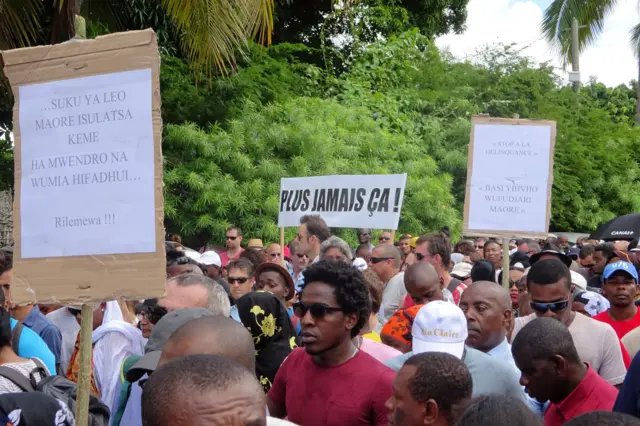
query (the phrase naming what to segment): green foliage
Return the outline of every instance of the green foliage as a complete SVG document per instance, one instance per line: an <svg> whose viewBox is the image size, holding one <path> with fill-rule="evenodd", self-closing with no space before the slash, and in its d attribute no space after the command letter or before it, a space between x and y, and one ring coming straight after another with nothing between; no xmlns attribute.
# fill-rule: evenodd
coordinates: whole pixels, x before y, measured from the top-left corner
<svg viewBox="0 0 640 426"><path fill-rule="evenodd" d="M234 76L215 79L209 84L202 82L202 76L192 73L186 61L170 56L163 56L161 67L161 93L163 104L162 112L164 124L181 124L187 122L192 122L204 127L214 123L224 124L241 113L245 99L257 103L268 103L284 99L294 95L307 96L316 96L322 93L321 71L313 65L299 61L299 57L305 58L311 51L302 45L283 44L266 49L254 44L251 48L247 66L240 68Z"/></svg>
<svg viewBox="0 0 640 426"><path fill-rule="evenodd" d="M261 106L247 102L237 118L229 123L227 131L217 126L206 132L193 125L168 125L164 143L165 165L165 195L167 228L181 233L188 243L197 245L209 240L221 242L226 228L231 224L240 225L245 235L259 237L266 241L277 241L279 234L277 225L279 186L281 177L346 174L408 173L400 232L409 231L420 233L447 225L459 228L459 214L454 210L450 176L439 174L435 163L418 142L382 129L372 118L369 110L362 108L341 106L336 101L297 97L286 102ZM287 238L294 237L295 229L288 229ZM353 233L337 231L352 239Z"/></svg>

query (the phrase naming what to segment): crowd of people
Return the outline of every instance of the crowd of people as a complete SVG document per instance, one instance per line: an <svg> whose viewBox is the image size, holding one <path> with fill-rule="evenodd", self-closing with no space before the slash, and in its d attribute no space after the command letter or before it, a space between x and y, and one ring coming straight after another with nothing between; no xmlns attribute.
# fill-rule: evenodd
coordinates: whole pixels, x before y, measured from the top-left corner
<svg viewBox="0 0 640 426"><path fill-rule="evenodd" d="M166 242L166 280L162 298L139 301L111 301L94 305L92 345L90 418L95 426L279 425L326 426L344 425L447 426L566 425L575 426L640 425L640 328L637 241L604 242L581 239L572 244L565 238L509 241L509 270L503 270L503 242L484 238L463 239L452 245L448 229L418 237L381 232L375 246L371 229L358 229L359 246L353 247L332 233L320 216L304 216L294 240L284 247L250 238L245 246L240 228L226 230L226 249L187 249L177 235ZM73 425L74 392L64 398L49 389L75 389L79 372L80 306L15 306L11 300L12 270L11 253L0 254L0 425ZM509 289L499 285L508 273Z"/></svg>

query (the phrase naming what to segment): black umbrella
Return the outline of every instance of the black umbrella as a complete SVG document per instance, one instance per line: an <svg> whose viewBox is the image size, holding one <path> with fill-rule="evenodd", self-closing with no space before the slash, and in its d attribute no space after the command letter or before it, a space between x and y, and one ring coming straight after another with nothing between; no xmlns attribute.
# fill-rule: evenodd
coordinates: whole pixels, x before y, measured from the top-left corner
<svg viewBox="0 0 640 426"><path fill-rule="evenodd" d="M631 240L640 237L640 212L617 217L599 226L595 232L590 235L589 239L606 240Z"/></svg>

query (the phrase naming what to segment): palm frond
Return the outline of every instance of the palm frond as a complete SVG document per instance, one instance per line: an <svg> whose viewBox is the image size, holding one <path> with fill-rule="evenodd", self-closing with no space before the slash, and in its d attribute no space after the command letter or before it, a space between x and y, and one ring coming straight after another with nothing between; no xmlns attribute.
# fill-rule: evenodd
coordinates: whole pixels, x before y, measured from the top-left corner
<svg viewBox="0 0 640 426"><path fill-rule="evenodd" d="M564 66L570 62L571 28L573 19L577 18L580 27L579 36L579 49L581 53L598 38L604 29L604 24L607 17L618 3L618 0L554 0L546 10L541 25L541 30L544 36L551 44L563 61Z"/></svg>
<svg viewBox="0 0 640 426"><path fill-rule="evenodd" d="M246 51L247 39L255 34L268 35L269 41L273 25L273 0L161 0L167 13L174 21L181 34L181 41L191 64L209 73L216 69L226 72L235 65L235 55Z"/></svg>
<svg viewBox="0 0 640 426"><path fill-rule="evenodd" d="M636 58L640 60L640 23L636 25L635 25L630 32L630 35L632 48L636 57Z"/></svg>
<svg viewBox="0 0 640 426"><path fill-rule="evenodd" d="M31 46L36 40L41 26L40 21L40 17L43 7L41 0L0 0L0 50L11 49L21 47Z"/></svg>

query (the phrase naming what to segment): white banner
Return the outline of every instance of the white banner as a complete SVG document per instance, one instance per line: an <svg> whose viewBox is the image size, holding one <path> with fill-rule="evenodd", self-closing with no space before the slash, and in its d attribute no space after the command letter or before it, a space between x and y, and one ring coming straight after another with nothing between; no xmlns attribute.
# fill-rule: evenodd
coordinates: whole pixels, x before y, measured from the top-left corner
<svg viewBox="0 0 640 426"><path fill-rule="evenodd" d="M551 206L551 190L553 179L553 159L556 127L555 122L514 119L503 119L474 117L471 142L469 149L469 160L465 204L464 233L469 235L526 236L546 235L549 225Z"/></svg>
<svg viewBox="0 0 640 426"><path fill-rule="evenodd" d="M301 217L305 215L320 215L330 227L359 228L397 229L403 200L407 174L398 174L394 175L344 175L292 178L281 179L278 227L299 227Z"/></svg>

